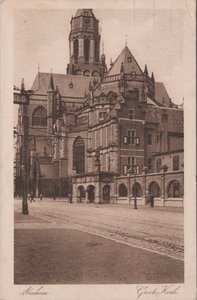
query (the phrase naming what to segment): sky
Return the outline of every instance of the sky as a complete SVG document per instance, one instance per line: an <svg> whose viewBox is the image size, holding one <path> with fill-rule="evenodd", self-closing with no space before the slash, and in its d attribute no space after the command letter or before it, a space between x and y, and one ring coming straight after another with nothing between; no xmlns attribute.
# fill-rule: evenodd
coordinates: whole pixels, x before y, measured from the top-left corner
<svg viewBox="0 0 197 300"><path fill-rule="evenodd" d="M108 66L109 66L110 59L115 60L125 46L126 43L142 69L147 63L149 73L154 72L155 80L164 83L169 95L174 103L181 104L184 96L182 77L184 70L183 54L184 40L184 11L179 9L129 9L93 9L94 13L99 22L99 29L101 36L101 50L104 42L104 50ZM69 45L68 38L70 30L70 23L71 17L75 15L77 9L19 9L14 11L14 84L20 87L21 78L24 78L26 89L30 89L38 71L38 65L41 72L51 72L65 74L67 64L69 61Z"/></svg>

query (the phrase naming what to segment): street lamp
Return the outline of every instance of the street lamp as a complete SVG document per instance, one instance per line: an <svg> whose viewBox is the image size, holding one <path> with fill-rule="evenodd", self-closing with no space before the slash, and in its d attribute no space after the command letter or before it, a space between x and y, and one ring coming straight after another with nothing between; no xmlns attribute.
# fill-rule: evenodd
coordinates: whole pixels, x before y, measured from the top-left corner
<svg viewBox="0 0 197 300"><path fill-rule="evenodd" d="M101 166L100 155L100 150L98 147L95 152L95 164L94 164L96 168L96 172L98 172L98 199L99 197L98 202L99 204L101 200L100 199L100 170Z"/></svg>
<svg viewBox="0 0 197 300"><path fill-rule="evenodd" d="M165 173L167 172L168 168L168 166L164 164L165 165L160 166L162 167L160 168L163 173L162 175L163 181L163 193L164 205L165 207Z"/></svg>
<svg viewBox="0 0 197 300"><path fill-rule="evenodd" d="M137 209L137 197L136 193L137 195L136 190L136 177L137 165L133 165L132 168L128 169L129 179L129 203L130 201L130 175L133 175L134 179L134 209Z"/></svg>
<svg viewBox="0 0 197 300"><path fill-rule="evenodd" d="M145 206L146 204L146 176L148 169L149 168L145 166L143 169L144 175L144 190L145 202Z"/></svg>

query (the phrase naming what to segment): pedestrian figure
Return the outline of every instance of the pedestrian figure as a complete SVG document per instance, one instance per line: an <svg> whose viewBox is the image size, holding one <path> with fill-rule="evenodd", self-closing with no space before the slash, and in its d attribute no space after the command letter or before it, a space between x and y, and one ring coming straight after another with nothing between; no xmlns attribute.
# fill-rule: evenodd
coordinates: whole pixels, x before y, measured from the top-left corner
<svg viewBox="0 0 197 300"><path fill-rule="evenodd" d="M31 193L30 202L35 202L35 200L33 194L34 193Z"/></svg>
<svg viewBox="0 0 197 300"><path fill-rule="evenodd" d="M146 205L150 206L150 192L148 191L146 191L145 204Z"/></svg>
<svg viewBox="0 0 197 300"><path fill-rule="evenodd" d="M72 196L73 195L69 194L68 193L69 203L72 203Z"/></svg>
<svg viewBox="0 0 197 300"><path fill-rule="evenodd" d="M42 194L40 194L40 199L42 202Z"/></svg>
<svg viewBox="0 0 197 300"><path fill-rule="evenodd" d="M150 207L152 207L153 209L154 205L154 195L152 193L150 196Z"/></svg>
<svg viewBox="0 0 197 300"><path fill-rule="evenodd" d="M28 193L27 197L27 201L30 201L31 199L30 193Z"/></svg>

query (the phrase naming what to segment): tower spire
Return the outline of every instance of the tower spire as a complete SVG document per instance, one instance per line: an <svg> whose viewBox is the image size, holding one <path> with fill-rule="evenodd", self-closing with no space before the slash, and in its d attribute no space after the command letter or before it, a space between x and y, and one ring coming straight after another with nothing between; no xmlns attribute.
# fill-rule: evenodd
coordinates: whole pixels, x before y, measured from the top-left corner
<svg viewBox="0 0 197 300"><path fill-rule="evenodd" d="M24 78L22 78L21 85L21 92L24 92L25 90Z"/></svg>
<svg viewBox="0 0 197 300"><path fill-rule="evenodd" d="M153 82L155 82L154 73L152 72L151 78Z"/></svg>
<svg viewBox="0 0 197 300"><path fill-rule="evenodd" d="M145 63L144 74L148 76L148 69L146 64Z"/></svg>
<svg viewBox="0 0 197 300"><path fill-rule="evenodd" d="M53 79L52 70L51 68L51 72L49 86L49 91L54 91L54 84Z"/></svg>

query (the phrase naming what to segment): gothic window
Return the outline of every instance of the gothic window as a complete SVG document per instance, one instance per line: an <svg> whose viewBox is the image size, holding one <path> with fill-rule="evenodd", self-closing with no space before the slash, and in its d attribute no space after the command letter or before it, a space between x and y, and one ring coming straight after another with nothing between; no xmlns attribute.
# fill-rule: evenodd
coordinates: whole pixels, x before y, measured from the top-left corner
<svg viewBox="0 0 197 300"><path fill-rule="evenodd" d="M175 171L179 170L179 156L177 155L173 157L173 171Z"/></svg>
<svg viewBox="0 0 197 300"><path fill-rule="evenodd" d="M76 170L76 174L83 173L85 172L85 144L83 139L79 136L75 139L75 140L73 144L73 169Z"/></svg>
<svg viewBox="0 0 197 300"><path fill-rule="evenodd" d="M121 183L119 186L119 197L127 197L127 189L125 184Z"/></svg>
<svg viewBox="0 0 197 300"><path fill-rule="evenodd" d="M156 161L156 172L160 172L161 171L161 167L162 163L161 158L158 158Z"/></svg>
<svg viewBox="0 0 197 300"><path fill-rule="evenodd" d="M107 113L108 112L100 112L99 115L100 120L102 120L106 117Z"/></svg>
<svg viewBox="0 0 197 300"><path fill-rule="evenodd" d="M74 58L76 62L78 60L79 48L79 43L77 38L75 41L74 39Z"/></svg>
<svg viewBox="0 0 197 300"><path fill-rule="evenodd" d="M45 108L41 106L37 107L34 111L32 115L32 126L46 127L47 125L47 112Z"/></svg>
<svg viewBox="0 0 197 300"><path fill-rule="evenodd" d="M85 61L88 62L89 60L90 45L90 40L89 39L85 39L84 42L84 51Z"/></svg>

